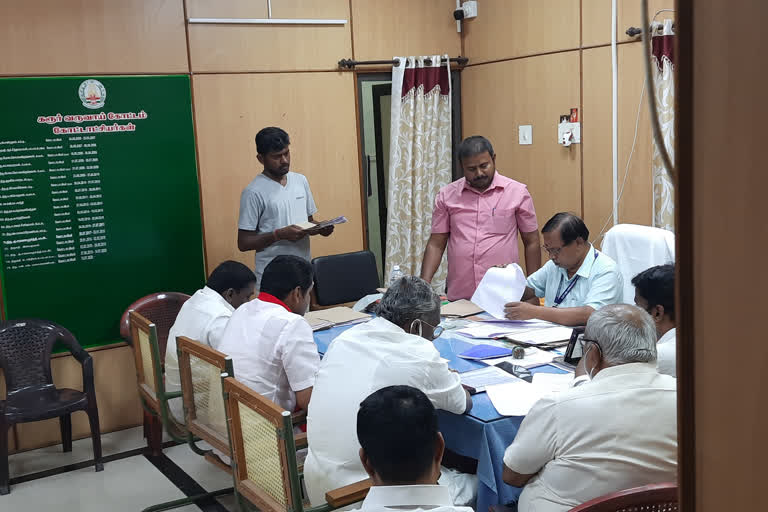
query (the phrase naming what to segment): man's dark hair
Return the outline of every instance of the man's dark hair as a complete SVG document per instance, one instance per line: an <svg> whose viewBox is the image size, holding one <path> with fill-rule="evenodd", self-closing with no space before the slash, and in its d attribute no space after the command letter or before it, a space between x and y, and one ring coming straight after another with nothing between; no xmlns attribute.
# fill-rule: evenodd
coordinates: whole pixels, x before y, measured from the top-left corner
<svg viewBox="0 0 768 512"><path fill-rule="evenodd" d="M585 223L581 218L574 214L566 212L559 212L549 219L542 229L542 233L552 232L558 228L564 245L568 245L578 238L582 238L587 243L589 239L589 231Z"/></svg>
<svg viewBox="0 0 768 512"><path fill-rule="evenodd" d="M290 144L290 141L288 133L277 127L268 127L262 129L256 134L255 141L258 154L265 155L269 153L281 151Z"/></svg>
<svg viewBox="0 0 768 512"><path fill-rule="evenodd" d="M357 416L357 433L359 442L366 454L372 467L383 481L402 483L416 481L423 477L429 471L435 456L436 440L438 436L438 422L436 410L430 400L421 390L408 386L399 385L382 388L370 395L361 403Z"/></svg>
<svg viewBox="0 0 768 512"><path fill-rule="evenodd" d="M659 305L663 306L665 314L669 316L671 320L675 320L675 268L673 264L666 264L652 267L636 275L631 282L636 288L638 295L644 298L648 303L649 309Z"/></svg>
<svg viewBox="0 0 768 512"><path fill-rule="evenodd" d="M225 291L231 288L237 291L244 289L251 283L255 283L257 279L253 271L245 265L237 261L227 260L218 265L211 273L207 281L206 286L221 294Z"/></svg>
<svg viewBox="0 0 768 512"><path fill-rule="evenodd" d="M459 145L457 149L458 158L460 162L465 158L487 152L492 158L495 154L493 148L489 140L482 136L476 136L478 135L465 138Z"/></svg>
<svg viewBox="0 0 768 512"><path fill-rule="evenodd" d="M300 257L291 255L278 255L264 269L260 286L260 292L268 293L281 300L285 299L291 291L298 287L305 293L311 287L313 280L313 271L310 263L306 260Z"/></svg>

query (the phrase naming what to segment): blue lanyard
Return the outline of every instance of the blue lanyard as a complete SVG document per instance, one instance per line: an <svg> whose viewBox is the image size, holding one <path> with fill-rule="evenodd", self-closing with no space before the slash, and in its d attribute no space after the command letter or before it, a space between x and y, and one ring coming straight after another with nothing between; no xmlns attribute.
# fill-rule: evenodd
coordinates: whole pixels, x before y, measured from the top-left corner
<svg viewBox="0 0 768 512"><path fill-rule="evenodd" d="M558 289L553 306L551 307L558 307L564 301L567 296L573 289L580 276L576 275L563 292L560 295L560 290L563 284L563 277L561 274L561 278L558 287ZM596 249L594 252L594 259L596 260L599 255Z"/></svg>

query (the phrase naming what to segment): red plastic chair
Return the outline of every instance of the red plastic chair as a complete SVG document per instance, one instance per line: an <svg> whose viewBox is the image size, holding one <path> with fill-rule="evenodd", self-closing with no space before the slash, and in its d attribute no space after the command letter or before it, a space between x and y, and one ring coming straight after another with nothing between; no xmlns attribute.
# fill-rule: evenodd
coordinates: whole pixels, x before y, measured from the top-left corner
<svg viewBox="0 0 768 512"><path fill-rule="evenodd" d="M671 483L653 484L629 489L605 495L589 501L570 510L570 512L677 512L678 506L677 483ZM517 510L516 505L512 507L501 505L491 505L488 512L511 512Z"/></svg>
<svg viewBox="0 0 768 512"><path fill-rule="evenodd" d="M678 512L678 500L677 483L671 483L653 484L621 491L596 498L574 508L569 512L634 512L640 510L644 512Z"/></svg>
<svg viewBox="0 0 768 512"><path fill-rule="evenodd" d="M191 297L187 294L176 292L159 292L142 297L129 306L122 316L120 323L120 333L122 338L131 345L132 342L129 317L129 311L134 310L156 325L161 362L164 360L169 332L184 302ZM162 422L156 417L144 411L143 426L149 449L152 455L159 455L162 450L162 437L163 429Z"/></svg>

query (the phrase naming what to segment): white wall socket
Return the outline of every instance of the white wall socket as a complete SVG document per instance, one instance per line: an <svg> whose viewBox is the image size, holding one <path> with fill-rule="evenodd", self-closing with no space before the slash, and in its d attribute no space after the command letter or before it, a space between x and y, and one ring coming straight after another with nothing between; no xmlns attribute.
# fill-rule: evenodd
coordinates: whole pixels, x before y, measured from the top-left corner
<svg viewBox="0 0 768 512"><path fill-rule="evenodd" d="M532 125L519 125L519 145L532 145Z"/></svg>

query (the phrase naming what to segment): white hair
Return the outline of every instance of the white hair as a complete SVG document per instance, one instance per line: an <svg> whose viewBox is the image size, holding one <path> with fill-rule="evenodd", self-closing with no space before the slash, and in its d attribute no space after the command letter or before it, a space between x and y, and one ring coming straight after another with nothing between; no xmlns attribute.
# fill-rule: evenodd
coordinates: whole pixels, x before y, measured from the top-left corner
<svg viewBox="0 0 768 512"><path fill-rule="evenodd" d="M401 327L406 328L416 319L425 319L431 315L439 315L440 303L440 298L432 289L430 285L418 277L408 276L400 279L390 286L382 298L377 310L378 315Z"/></svg>
<svg viewBox="0 0 768 512"><path fill-rule="evenodd" d="M649 314L637 306L624 304L606 306L595 312L589 318L584 335L586 339L596 340L600 347L604 361L612 365L632 363L651 363L657 360L657 332L653 321Z"/></svg>

